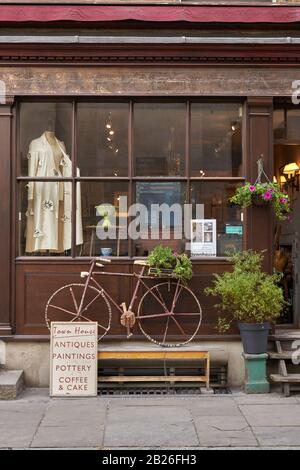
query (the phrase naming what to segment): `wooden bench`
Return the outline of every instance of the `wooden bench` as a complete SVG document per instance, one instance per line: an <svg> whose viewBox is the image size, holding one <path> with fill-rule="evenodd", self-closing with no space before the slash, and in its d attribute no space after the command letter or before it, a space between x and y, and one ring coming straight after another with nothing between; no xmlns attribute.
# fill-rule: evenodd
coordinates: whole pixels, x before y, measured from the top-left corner
<svg viewBox="0 0 300 470"><path fill-rule="evenodd" d="M146 363L151 362L151 366L155 361L166 361L170 360L178 362L185 361L191 361L204 362L204 375L199 376L195 375L139 375L133 376L125 375L103 376L98 376L98 382L102 383L107 382L170 382L197 382L204 383L208 391L209 387L210 367L210 354L206 351L178 351L168 350L146 351L114 351L100 350L98 353L98 360L102 362L110 360L117 361L130 361Z"/></svg>

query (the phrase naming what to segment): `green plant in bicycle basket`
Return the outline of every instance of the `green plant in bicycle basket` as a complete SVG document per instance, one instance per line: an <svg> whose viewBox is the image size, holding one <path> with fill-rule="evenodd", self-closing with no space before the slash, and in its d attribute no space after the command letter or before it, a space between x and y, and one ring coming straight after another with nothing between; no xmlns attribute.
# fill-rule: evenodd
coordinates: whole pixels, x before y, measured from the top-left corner
<svg viewBox="0 0 300 470"><path fill-rule="evenodd" d="M150 267L155 268L158 275L162 272L163 269L167 269L172 270L172 276L182 279L183 281L187 281L191 279L193 275L191 259L185 254L179 254L175 252L169 247L165 247L161 245L158 245L151 251L147 259L147 263Z"/></svg>
<svg viewBox="0 0 300 470"><path fill-rule="evenodd" d="M281 191L279 184L268 181L266 182L257 182L253 184L248 182L244 185L236 189L235 195L229 199L229 202L234 204L239 205L243 208L249 207L254 200L260 200L263 202L269 202L273 207L275 215L279 220L284 220L288 217L288 213L291 212L289 195Z"/></svg>

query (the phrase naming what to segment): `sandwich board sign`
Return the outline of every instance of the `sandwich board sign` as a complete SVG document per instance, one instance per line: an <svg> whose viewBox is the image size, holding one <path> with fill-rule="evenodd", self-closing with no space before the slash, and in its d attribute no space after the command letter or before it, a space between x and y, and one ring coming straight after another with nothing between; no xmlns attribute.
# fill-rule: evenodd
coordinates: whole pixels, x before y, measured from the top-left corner
<svg viewBox="0 0 300 470"><path fill-rule="evenodd" d="M84 396L97 396L97 339L98 327L97 322L51 322L51 329L50 354L50 396L56 397L63 396L77 397Z"/></svg>

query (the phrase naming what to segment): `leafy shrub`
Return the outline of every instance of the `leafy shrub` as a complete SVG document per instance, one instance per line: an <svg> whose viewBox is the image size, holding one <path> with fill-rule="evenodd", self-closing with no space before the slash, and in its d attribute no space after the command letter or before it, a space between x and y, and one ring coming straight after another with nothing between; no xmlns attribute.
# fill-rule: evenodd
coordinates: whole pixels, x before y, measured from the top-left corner
<svg viewBox="0 0 300 470"><path fill-rule="evenodd" d="M262 266L263 252L256 252L250 250L234 254L229 258L233 265L233 271L220 274L214 274L213 287L209 287L205 289L205 294L219 297L222 301L214 306L225 315L218 318L217 329L221 332L227 331L234 320L249 323L262 323L268 321L274 322L280 315L283 308L286 304L282 290L278 284L282 276L281 274L276 274L270 275L262 271Z"/></svg>

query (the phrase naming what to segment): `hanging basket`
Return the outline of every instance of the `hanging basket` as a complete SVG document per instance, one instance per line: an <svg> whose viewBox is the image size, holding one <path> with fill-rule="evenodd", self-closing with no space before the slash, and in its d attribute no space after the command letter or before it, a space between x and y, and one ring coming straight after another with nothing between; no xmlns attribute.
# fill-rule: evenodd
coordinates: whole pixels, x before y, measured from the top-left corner
<svg viewBox="0 0 300 470"><path fill-rule="evenodd" d="M257 195L254 195L252 198L252 203L257 207L265 207L269 205L269 201L264 200L261 196Z"/></svg>

